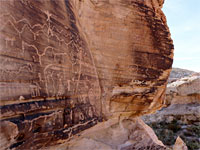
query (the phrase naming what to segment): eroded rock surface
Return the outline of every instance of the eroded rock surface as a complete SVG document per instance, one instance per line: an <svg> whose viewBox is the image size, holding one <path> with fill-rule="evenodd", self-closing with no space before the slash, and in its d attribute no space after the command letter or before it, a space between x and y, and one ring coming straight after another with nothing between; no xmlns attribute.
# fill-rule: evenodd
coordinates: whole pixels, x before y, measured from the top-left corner
<svg viewBox="0 0 200 150"><path fill-rule="evenodd" d="M200 96L200 77L198 72L193 75L179 79L176 81L168 84L167 89L166 105L167 107L160 110L153 114L146 115L142 117L145 122L153 128L156 134L163 143L170 146L174 145L176 138L180 136L186 144L190 150L198 150L200 147ZM176 144L177 149L183 149L180 144ZM182 141L178 138L177 140L180 142Z"/></svg>
<svg viewBox="0 0 200 150"><path fill-rule="evenodd" d="M19 132L16 124L13 123L8 121L3 121L2 123L1 121L0 128L0 145L1 149L7 147L11 146L12 148L13 144L17 143L16 142L16 137L18 136Z"/></svg>
<svg viewBox="0 0 200 150"><path fill-rule="evenodd" d="M74 0L76 2L75 7L82 29L81 29L87 38L86 39L94 58L100 81L102 96L101 100L103 105L102 110L108 115L116 114L124 112L125 113L130 113L134 115L145 113L148 113L162 106L166 83L170 70L173 55L172 51L173 47L172 43L164 15L161 10L163 1L156 1L158 0L151 1L147 0L143 1L135 0L116 0L80 1L78 2Z"/></svg>
<svg viewBox="0 0 200 150"><path fill-rule="evenodd" d="M129 116L136 116L152 112L162 107L165 94L166 83L170 72L173 59L173 45L167 25L165 16L161 10L164 1L162 0L87 0L61 0L57 1L43 0L11 0L7 1L0 1L0 59L1 63L0 70L0 86L1 122L9 121L16 125L18 133L15 138L15 143L8 145L2 148L33 149L37 149L57 143L56 141L64 139L68 139L82 131L91 127L105 119L116 117L120 115Z"/></svg>
<svg viewBox="0 0 200 150"><path fill-rule="evenodd" d="M167 85L166 98L166 103L169 104L181 104L196 103L200 103L200 74L198 73L195 74L191 76L185 77L180 79L175 82L171 83Z"/></svg>
<svg viewBox="0 0 200 150"><path fill-rule="evenodd" d="M188 150L187 147L183 141L180 137L178 137L175 144L173 148L173 150Z"/></svg>
<svg viewBox="0 0 200 150"><path fill-rule="evenodd" d="M190 70L178 68L172 68L172 70L169 77L168 81L169 83L174 82L177 80L178 80L184 77L190 76L196 73L196 72Z"/></svg>
<svg viewBox="0 0 200 150"><path fill-rule="evenodd" d="M84 132L78 137L74 139L73 139L69 142L67 142L58 146L50 147L46 148L49 150L82 150L80 149L89 150L141 150L139 149L146 150L167 150L167 148L163 145L161 141L158 140L155 134L151 128L145 124L142 120L138 118L130 119L125 119L125 118L120 120L116 119L111 119L108 121L99 124L91 128Z"/></svg>
<svg viewBox="0 0 200 150"><path fill-rule="evenodd" d="M200 78L199 74L195 74L195 75L182 78L174 82L167 85L166 95L166 104L169 106L158 111L154 114L147 115L142 118L147 122L163 122L161 121L171 122L174 120L179 120L179 122L186 124L190 124L194 122L200 122Z"/></svg>

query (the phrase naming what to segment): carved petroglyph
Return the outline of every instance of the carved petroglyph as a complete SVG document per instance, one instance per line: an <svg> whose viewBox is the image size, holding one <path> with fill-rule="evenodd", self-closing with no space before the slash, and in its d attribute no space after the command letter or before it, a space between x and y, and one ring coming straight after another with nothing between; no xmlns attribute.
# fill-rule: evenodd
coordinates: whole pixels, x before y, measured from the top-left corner
<svg viewBox="0 0 200 150"><path fill-rule="evenodd" d="M19 127L19 140L13 145L20 149L26 149L30 147L37 147L42 143L36 141L46 139L42 146L52 141L56 141L58 137L61 139L69 138L81 131L92 126L98 122L99 114L100 89L96 69L94 65L94 61L88 48L84 40L80 35L74 24L68 23L74 18L70 18L71 12L63 13L65 19L59 19L60 11L65 12L66 8L56 2L52 1L40 3L40 1L29 1L23 0L19 1L14 1L11 3L7 1L1 1L0 10L0 58L1 62L0 69L0 90L1 110L1 120L9 119ZM60 9L52 10L50 6L41 6L46 4L57 5ZM37 144L30 146L35 139ZM48 139L49 137L54 139Z"/></svg>
<svg viewBox="0 0 200 150"><path fill-rule="evenodd" d="M37 70L39 71L36 76L40 80L34 85L30 84L30 93L31 97L36 97L41 96L41 91L43 94L44 90L41 88L45 86L45 92L47 96L60 96L64 95L68 91L70 91L72 86L74 86L73 81L76 85L75 92L76 93L79 86L80 79L82 72L82 66L85 66L91 68L90 71L94 68L92 64L87 62L82 61L83 54L85 54L84 49L77 45L77 33L73 33L69 30L69 26L61 27L54 23L55 17L53 13L48 10L41 10L41 16L45 19L40 22L34 22L34 25L30 19L31 18L26 18L26 15L21 18L16 18L14 14L3 12L0 17L2 25L0 30L2 33L6 33L7 29L11 30L16 35L3 34L1 35L5 40L1 42L5 43L5 47L1 47L1 53L9 57L10 53L8 53L16 48L21 50L20 54L16 54L18 58L24 57L33 62L23 66L19 66L18 70L11 70L1 66L1 80L6 73L10 79L17 80L21 72L24 74L25 69L27 73L31 73L35 74L36 70L33 70L36 66L33 67L33 63L38 63L37 66L39 65L41 69ZM73 47L77 50L77 54L68 48ZM40 44L38 43L40 39L45 40L44 44ZM77 74L78 78L76 79L72 79L73 74ZM25 5L30 5L32 4L24 1L22 3ZM6 62L11 62L15 60L8 60L4 58ZM35 75L28 80L32 81L34 77ZM16 43L21 43L19 46L16 46ZM57 42L58 46L53 43ZM62 82L66 80L66 83Z"/></svg>
<svg viewBox="0 0 200 150"><path fill-rule="evenodd" d="M160 9L161 5L157 0L150 1L148 0L141 1L135 0L96 1L60 0L58 1L44 0L11 0L7 1L0 1L0 91L0 97L1 121L7 120L16 124L19 129L19 134L16 139L17 141L9 148L24 149L38 149L61 139L66 139L94 125L103 118L108 119L111 117L124 114L139 115L150 112L161 106L168 74L169 74L172 61L173 47L168 28L162 18L164 17Z"/></svg>
<svg viewBox="0 0 200 150"><path fill-rule="evenodd" d="M37 82L35 82L35 85L30 85L31 95L33 97L39 97L40 95L41 88Z"/></svg>

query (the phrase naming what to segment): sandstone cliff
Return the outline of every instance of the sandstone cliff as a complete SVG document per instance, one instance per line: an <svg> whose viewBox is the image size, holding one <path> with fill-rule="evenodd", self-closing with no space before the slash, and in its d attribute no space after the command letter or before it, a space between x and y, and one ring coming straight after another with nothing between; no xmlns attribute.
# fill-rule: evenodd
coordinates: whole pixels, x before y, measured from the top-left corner
<svg viewBox="0 0 200 150"><path fill-rule="evenodd" d="M162 107L165 94L166 83L170 72L173 59L173 46L165 16L161 10L164 0L62 0L58 1L42 0L10 0L8 1L0 1L0 59L1 63L0 70L0 86L1 90L0 94L1 124L6 124L13 130L14 135L9 133L1 126L1 135L5 137L3 148L31 149L37 149L57 143L58 140L68 139L82 131L89 128L102 121L111 118L121 116L136 116L152 112Z"/></svg>

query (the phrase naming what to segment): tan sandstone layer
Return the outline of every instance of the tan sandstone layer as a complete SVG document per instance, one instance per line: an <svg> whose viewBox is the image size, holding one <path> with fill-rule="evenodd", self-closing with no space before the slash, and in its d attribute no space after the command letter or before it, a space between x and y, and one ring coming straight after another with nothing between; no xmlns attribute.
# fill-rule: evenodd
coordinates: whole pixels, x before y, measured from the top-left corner
<svg viewBox="0 0 200 150"><path fill-rule="evenodd" d="M179 136L176 140L176 142L173 148L173 150L188 150L187 147L180 137Z"/></svg>
<svg viewBox="0 0 200 150"><path fill-rule="evenodd" d="M80 132L93 126L99 122L106 120L115 116L138 116L143 114L150 113L162 107L165 94L165 90L173 59L173 45L167 25L165 16L161 10L164 0L64 0L55 1L45 0L10 0L8 1L0 1L0 59L1 63L0 70L0 96L1 124L7 124L15 131L14 127L17 127L16 136L10 135L6 140L4 149L8 148L13 149L36 149L55 144L57 140L68 139ZM1 130L2 135L6 135L7 130Z"/></svg>
<svg viewBox="0 0 200 150"><path fill-rule="evenodd" d="M166 98L166 104L182 104L195 103L200 104L200 73L196 73L196 74L182 78L178 80L167 85Z"/></svg>

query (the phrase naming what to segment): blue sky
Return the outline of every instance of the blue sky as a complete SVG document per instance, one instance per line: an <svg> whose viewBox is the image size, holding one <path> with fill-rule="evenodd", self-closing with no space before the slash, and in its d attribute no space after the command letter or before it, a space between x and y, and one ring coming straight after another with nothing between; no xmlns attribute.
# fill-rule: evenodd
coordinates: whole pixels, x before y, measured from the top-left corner
<svg viewBox="0 0 200 150"><path fill-rule="evenodd" d="M163 5L163 10L167 18L167 22L170 29L175 48L174 54L174 62L173 67L177 67L191 70L200 72L200 0L165 0L164 7Z"/></svg>

